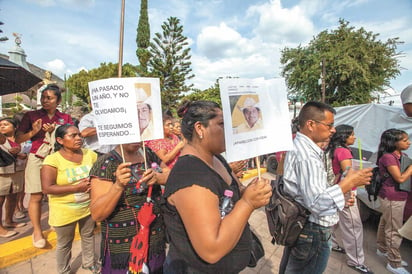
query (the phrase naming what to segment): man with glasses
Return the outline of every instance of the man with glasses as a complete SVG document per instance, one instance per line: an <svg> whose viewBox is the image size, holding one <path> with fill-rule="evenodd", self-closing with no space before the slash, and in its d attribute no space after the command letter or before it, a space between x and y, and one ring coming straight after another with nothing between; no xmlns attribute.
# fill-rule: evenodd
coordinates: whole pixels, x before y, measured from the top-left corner
<svg viewBox="0 0 412 274"><path fill-rule="evenodd" d="M324 162L324 152L317 144L328 141L335 132L334 123L335 110L328 105L318 102L309 102L304 105L299 114L299 125L300 129L294 140L294 150L287 152L284 165L284 191L312 213L304 226L295 245L285 247L280 266L279 273L323 273L326 268L330 252L331 245L330 240L332 226L338 222L337 211L343 209L345 205L353 205L353 200L345 201L344 194L356 186L367 184L372 174L370 168L357 171L349 170L345 178L338 184L329 187Z"/></svg>

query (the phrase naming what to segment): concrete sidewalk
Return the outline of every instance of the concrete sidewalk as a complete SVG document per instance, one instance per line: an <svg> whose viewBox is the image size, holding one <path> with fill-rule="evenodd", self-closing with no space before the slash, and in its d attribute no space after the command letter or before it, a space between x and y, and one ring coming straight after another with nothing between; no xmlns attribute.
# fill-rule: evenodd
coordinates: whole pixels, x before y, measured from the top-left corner
<svg viewBox="0 0 412 274"><path fill-rule="evenodd" d="M55 252L54 246L44 250L35 250L30 254L24 251L22 244L31 245L31 240L29 236L25 238L7 243L8 247L15 257L26 258L18 263L0 269L0 274L14 274L18 273L33 274L56 273ZM245 274L257 273L262 274L278 273L278 269L283 250L283 246L272 245L270 235L268 231L266 216L263 208L254 212L250 219L251 226L263 243L265 251L265 257L260 260L256 268L247 268L240 273ZM389 273L385 268L386 264L386 260L376 255L376 220L372 220L364 225L364 237L365 235L364 247L366 259L366 263L376 274L385 273ZM345 255L340 253L332 252L325 274L353 274L358 273L346 265ZM73 259L72 265L73 273L90 273L81 268L81 252L80 241L76 240L73 245L73 249L72 253ZM412 242L404 240L401 247L402 258L409 263L408 271L412 271ZM100 234L96 233L96 245L95 252L98 253L100 241ZM53 245L53 233L50 233L48 240L51 246ZM0 254L1 259L4 254Z"/></svg>

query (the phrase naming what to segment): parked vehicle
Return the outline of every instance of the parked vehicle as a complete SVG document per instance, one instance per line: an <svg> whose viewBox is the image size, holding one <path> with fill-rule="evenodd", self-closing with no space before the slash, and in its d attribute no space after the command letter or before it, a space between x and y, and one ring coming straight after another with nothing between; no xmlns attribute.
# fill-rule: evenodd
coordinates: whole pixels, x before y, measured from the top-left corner
<svg viewBox="0 0 412 274"><path fill-rule="evenodd" d="M340 107L336 108L337 113L335 117L335 125L346 124L353 126L357 137L357 141L353 147L351 147L354 159L360 159L360 154L362 154L362 159L376 164L377 151L382 132L390 128L395 128L403 130L409 134L409 137L412 141L412 118L405 115L402 106L392 106L377 104L364 104L359 105ZM362 221L366 221L371 215L381 215L379 200L374 201L370 201L365 188L358 188L357 195L360 212ZM404 221L412 214L412 191L409 194L404 213ZM412 157L412 145L405 153Z"/></svg>

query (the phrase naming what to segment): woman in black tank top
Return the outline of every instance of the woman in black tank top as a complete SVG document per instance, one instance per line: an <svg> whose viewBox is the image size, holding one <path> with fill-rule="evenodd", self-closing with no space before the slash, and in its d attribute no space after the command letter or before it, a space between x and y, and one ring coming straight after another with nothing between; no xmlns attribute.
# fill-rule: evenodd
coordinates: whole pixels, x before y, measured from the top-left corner
<svg viewBox="0 0 412 274"><path fill-rule="evenodd" d="M220 155L225 149L223 113L217 104L209 101L186 102L177 112L182 119L182 133L188 142L182 150L181 155L169 175L164 196L166 201L162 206L162 210L170 245L164 268L164 273L238 273L247 266L250 258L251 236L248 224L248 220L252 212L256 209L267 204L271 195L271 189L268 180L254 180L241 194L238 182L227 163ZM232 200L234 204L233 209L222 220L219 209L219 202L225 191L230 189L233 193Z"/></svg>

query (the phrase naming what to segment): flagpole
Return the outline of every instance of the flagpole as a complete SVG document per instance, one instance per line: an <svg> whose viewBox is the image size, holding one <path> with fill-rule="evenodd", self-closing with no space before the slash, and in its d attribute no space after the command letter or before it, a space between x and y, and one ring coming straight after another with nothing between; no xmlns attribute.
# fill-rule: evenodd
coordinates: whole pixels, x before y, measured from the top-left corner
<svg viewBox="0 0 412 274"><path fill-rule="evenodd" d="M118 68L118 77L121 78L122 76L122 72L123 54L123 50L124 32L124 23L125 5L125 0L122 0L121 11L120 31L119 48Z"/></svg>
<svg viewBox="0 0 412 274"><path fill-rule="evenodd" d="M119 43L119 47L118 66L118 77L121 78L122 76L122 71L123 55L123 51L124 31L124 22L125 4L125 0L122 0L121 9L120 31ZM124 153L122 143L120 146L123 162L125 162Z"/></svg>
<svg viewBox="0 0 412 274"><path fill-rule="evenodd" d="M261 180L261 172L260 161L259 156L256 156L255 158L258 174L258 179Z"/></svg>

